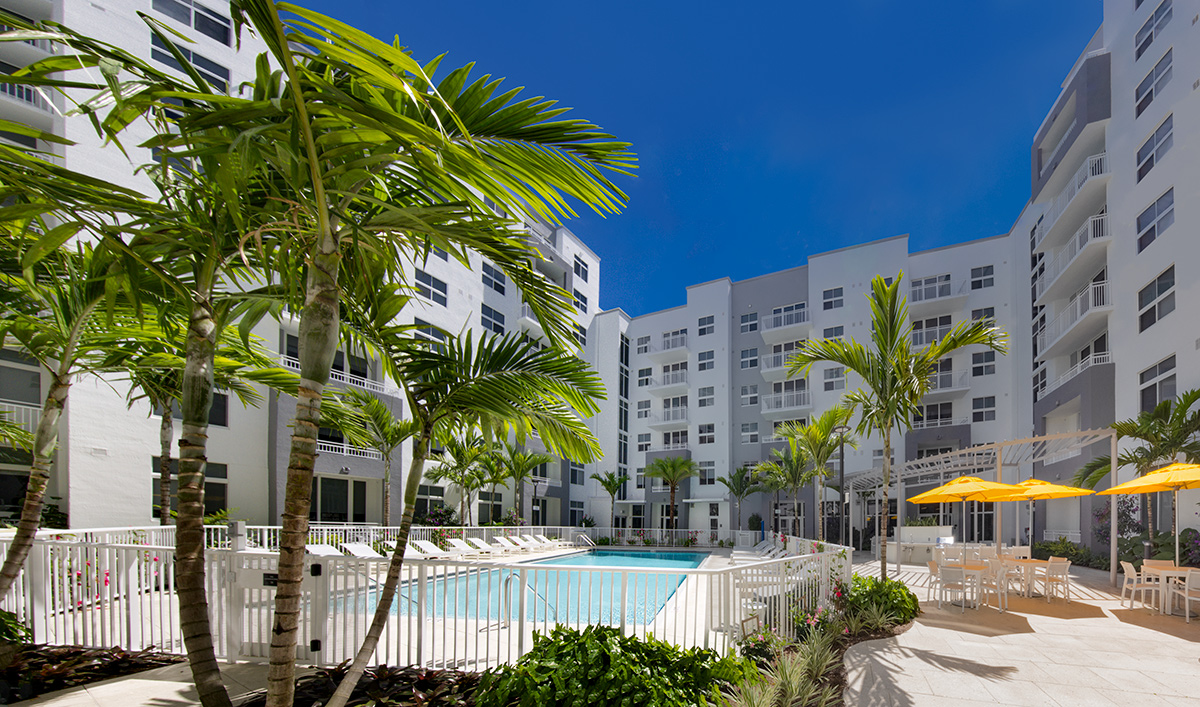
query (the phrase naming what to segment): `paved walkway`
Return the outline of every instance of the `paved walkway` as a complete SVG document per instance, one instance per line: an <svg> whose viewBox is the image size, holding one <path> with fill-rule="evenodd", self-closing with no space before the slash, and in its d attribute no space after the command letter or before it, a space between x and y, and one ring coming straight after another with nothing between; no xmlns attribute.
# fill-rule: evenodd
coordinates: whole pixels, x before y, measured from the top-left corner
<svg viewBox="0 0 1200 707"><path fill-rule="evenodd" d="M898 576L918 594L924 612L908 631L893 638L856 644L846 652L847 686L845 705L898 706L973 705L977 704L1142 706L1155 705L1186 705L1200 707L1200 618L1187 625L1182 617L1162 616L1145 608L1125 609L1107 582L1108 574L1086 568L1072 569L1073 596L1070 605L1059 599L1010 597L1009 611L1002 613L988 607L962 612L960 608L926 601L929 578L926 569L905 565ZM855 573L878 575L879 564L865 560L855 563Z"/></svg>

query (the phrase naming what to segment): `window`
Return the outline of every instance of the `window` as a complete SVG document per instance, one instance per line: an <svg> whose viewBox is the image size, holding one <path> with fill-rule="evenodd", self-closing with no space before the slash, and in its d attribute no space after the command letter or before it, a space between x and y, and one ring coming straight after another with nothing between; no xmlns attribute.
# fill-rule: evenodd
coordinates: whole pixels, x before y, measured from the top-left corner
<svg viewBox="0 0 1200 707"><path fill-rule="evenodd" d="M929 345L937 342L942 338L949 334L951 323L951 315L944 315L914 322L912 328L913 344L917 346Z"/></svg>
<svg viewBox="0 0 1200 707"><path fill-rule="evenodd" d="M628 434L624 432L618 432L618 464L628 464Z"/></svg>
<svg viewBox="0 0 1200 707"><path fill-rule="evenodd" d="M949 273L935 276L914 279L911 284L912 299L916 302L950 296L952 292L951 278Z"/></svg>
<svg viewBox="0 0 1200 707"><path fill-rule="evenodd" d="M175 45L175 47L208 84L222 92L227 92L230 79L230 73L229 69L194 52L184 46ZM167 44L156 35L151 36L151 57L158 62L183 73L186 73L171 51Z"/></svg>
<svg viewBox="0 0 1200 707"><path fill-rule="evenodd" d="M705 351L698 354L699 361L698 370L701 371L712 370L715 366L714 355L714 351Z"/></svg>
<svg viewBox="0 0 1200 707"><path fill-rule="evenodd" d="M438 258L448 262L448 251L438 247L434 246L429 246L429 253Z"/></svg>
<svg viewBox="0 0 1200 707"><path fill-rule="evenodd" d="M578 527L582 525L585 517L585 503L582 501L570 501L569 510L569 524L573 527Z"/></svg>
<svg viewBox="0 0 1200 707"><path fill-rule="evenodd" d="M578 485L583 485L585 482L585 465L581 463L573 461L569 461L569 480L571 484Z"/></svg>
<svg viewBox="0 0 1200 707"><path fill-rule="evenodd" d="M827 289L823 291L823 310L829 310L843 307L844 302L842 286L837 288Z"/></svg>
<svg viewBox="0 0 1200 707"><path fill-rule="evenodd" d="M713 407L715 404L715 400L714 396L715 388L711 386L707 387L700 387L698 393L698 407L702 408L707 407Z"/></svg>
<svg viewBox="0 0 1200 707"><path fill-rule="evenodd" d="M698 336L702 336L711 334L715 331L715 326L714 322L715 318L712 314L698 319Z"/></svg>
<svg viewBox="0 0 1200 707"><path fill-rule="evenodd" d="M637 339L636 346L636 354L645 354L649 352L650 346L650 336L642 336Z"/></svg>
<svg viewBox="0 0 1200 707"><path fill-rule="evenodd" d="M994 266L988 265L986 266L972 268L971 273L971 289L976 290L994 286Z"/></svg>
<svg viewBox="0 0 1200 707"><path fill-rule="evenodd" d="M206 466L204 490L204 512L207 515L227 510L228 465L209 461ZM152 460L152 517L156 518L160 517L160 484L160 457L154 456ZM170 511L178 511L178 459L171 459L170 501ZM18 494L23 497L25 489L22 484Z"/></svg>
<svg viewBox="0 0 1200 707"><path fill-rule="evenodd" d="M640 467L636 469L635 478L635 487L639 489L645 488L645 473L644 475L645 467Z"/></svg>
<svg viewBox="0 0 1200 707"><path fill-rule="evenodd" d="M744 370L758 367L758 348L742 349L741 351L740 360L740 368Z"/></svg>
<svg viewBox="0 0 1200 707"><path fill-rule="evenodd" d="M637 439L637 452L643 452L648 451L651 445L651 433L639 433Z"/></svg>
<svg viewBox="0 0 1200 707"><path fill-rule="evenodd" d="M995 396L986 396L972 399L972 422L994 421L996 418L995 406L996 408Z"/></svg>
<svg viewBox="0 0 1200 707"><path fill-rule="evenodd" d="M503 515L502 502L503 497L501 493L494 493L483 491L478 491L478 513L477 522L482 525L493 522L499 522Z"/></svg>
<svg viewBox="0 0 1200 707"><path fill-rule="evenodd" d="M1139 373L1141 411L1148 412L1152 410L1160 403L1165 400L1173 400L1176 395L1176 357L1172 355L1147 369Z"/></svg>
<svg viewBox="0 0 1200 707"><path fill-rule="evenodd" d="M618 429L621 431L628 431L629 423L629 406L626 400L619 400L618 416Z"/></svg>
<svg viewBox="0 0 1200 707"><path fill-rule="evenodd" d="M209 411L208 424L212 426L228 427L228 394L214 391L213 393L211 406ZM174 419L182 420L182 413L178 401L172 402L172 415Z"/></svg>
<svg viewBox="0 0 1200 707"><path fill-rule="evenodd" d="M1171 188L1140 214L1137 219L1137 236L1138 252L1142 251L1158 238L1174 221L1174 196Z"/></svg>
<svg viewBox="0 0 1200 707"><path fill-rule="evenodd" d="M170 17L227 46L231 44L231 20L191 0L153 0L152 8Z"/></svg>
<svg viewBox="0 0 1200 707"><path fill-rule="evenodd" d="M651 401L647 400L637 401L637 410L636 415L638 419L649 419L651 412Z"/></svg>
<svg viewBox="0 0 1200 707"><path fill-rule="evenodd" d="M626 335L622 334L620 336L619 353L620 365L626 368L629 364L630 352L630 344L629 339Z"/></svg>
<svg viewBox="0 0 1200 707"><path fill-rule="evenodd" d="M744 334L758 331L758 316L756 312L752 313L741 315L740 322L740 332Z"/></svg>
<svg viewBox="0 0 1200 707"><path fill-rule="evenodd" d="M579 324L574 324L574 337L581 348L585 348L587 344L587 329Z"/></svg>
<svg viewBox="0 0 1200 707"><path fill-rule="evenodd" d="M824 380L824 391L844 390L846 386L845 371L844 367L833 367L824 370L823 374Z"/></svg>
<svg viewBox="0 0 1200 707"><path fill-rule="evenodd" d="M995 373L995 351L989 351L974 353L972 355L972 376L978 376L991 375Z"/></svg>
<svg viewBox="0 0 1200 707"><path fill-rule="evenodd" d="M630 527L633 529L641 529L645 527L645 504L631 504L631 512ZM644 484L638 488L644 487Z"/></svg>
<svg viewBox="0 0 1200 707"><path fill-rule="evenodd" d="M439 486L427 485L419 485L417 497L414 507L414 515L418 517L426 515L430 510L444 507L444 503L445 489Z"/></svg>
<svg viewBox="0 0 1200 707"><path fill-rule="evenodd" d="M573 271L575 276L580 278L582 281L587 282L589 270L587 263L577 256L574 257Z"/></svg>
<svg viewBox="0 0 1200 707"><path fill-rule="evenodd" d="M1172 77L1172 50L1168 49L1166 53L1138 85L1135 92L1135 117L1140 116L1153 101L1156 95L1160 94Z"/></svg>
<svg viewBox="0 0 1200 707"><path fill-rule="evenodd" d="M24 367L19 368L6 366L0 366L0 399L22 403L28 406L41 406L43 402L40 383L41 377L40 371L32 359L21 357L16 362ZM6 360L10 354L15 358L22 355L14 351L3 350Z"/></svg>
<svg viewBox="0 0 1200 707"><path fill-rule="evenodd" d="M716 481L715 461L701 461L697 463L699 475L698 480L698 485L702 486L709 485L715 485Z"/></svg>
<svg viewBox="0 0 1200 707"><path fill-rule="evenodd" d="M823 331L823 338L827 339L836 338L841 338L844 334L844 326L839 325L839 326L825 328Z"/></svg>
<svg viewBox="0 0 1200 707"><path fill-rule="evenodd" d="M588 305L586 297L577 290L573 290L574 307L582 313L586 314Z"/></svg>
<svg viewBox="0 0 1200 707"><path fill-rule="evenodd" d="M663 421L682 421L687 420L688 396L682 396L663 398Z"/></svg>
<svg viewBox="0 0 1200 707"><path fill-rule="evenodd" d="M1139 291L1138 296L1139 326L1139 332L1144 331L1158 321L1172 312L1175 308L1175 298L1173 290L1175 283L1174 265L1172 266Z"/></svg>
<svg viewBox="0 0 1200 707"><path fill-rule="evenodd" d="M791 428L803 427L807 425L807 418L797 418L799 419L773 421L772 426L772 437L768 441L782 441L784 438L783 433L786 429Z"/></svg>
<svg viewBox="0 0 1200 707"><path fill-rule="evenodd" d="M485 304L481 304L481 323L484 329L500 335L504 335L504 315Z"/></svg>
<svg viewBox="0 0 1200 707"><path fill-rule="evenodd" d="M1172 0L1164 0L1158 7L1137 33L1135 37L1135 60L1140 58L1151 45L1156 37L1161 34L1162 30L1172 17Z"/></svg>
<svg viewBox="0 0 1200 707"><path fill-rule="evenodd" d="M758 422L752 422L750 423L741 423L741 443L744 444L759 443Z"/></svg>
<svg viewBox="0 0 1200 707"><path fill-rule="evenodd" d="M698 444L711 444L715 443L715 424L711 423L707 424L701 424L698 428Z"/></svg>
<svg viewBox="0 0 1200 707"><path fill-rule="evenodd" d="M638 370L638 376L637 387L646 387L652 385L652 368L643 368Z"/></svg>
<svg viewBox="0 0 1200 707"><path fill-rule="evenodd" d="M759 401L757 385L749 385L745 386L741 386L740 396L741 400L741 407L751 406L758 405Z"/></svg>
<svg viewBox="0 0 1200 707"><path fill-rule="evenodd" d="M668 449L680 449L688 447L688 434L686 430L681 431L667 432L663 434L664 447Z"/></svg>
<svg viewBox="0 0 1200 707"><path fill-rule="evenodd" d="M447 286L445 282L437 278L432 276L420 269L415 270L416 291L419 296L431 302L445 306L447 305Z"/></svg>
<svg viewBox="0 0 1200 707"><path fill-rule="evenodd" d="M1164 121L1141 147L1137 155L1137 181L1141 181L1167 153L1173 145L1173 115L1168 115Z"/></svg>
<svg viewBox="0 0 1200 707"><path fill-rule="evenodd" d="M499 294L505 295L506 276L498 269L486 262L482 262L482 281L485 287L490 288Z"/></svg>
<svg viewBox="0 0 1200 707"><path fill-rule="evenodd" d="M972 320L975 321L983 319L991 320L995 319L995 307L986 307L984 308L976 309L972 310L971 315Z"/></svg>
<svg viewBox="0 0 1200 707"><path fill-rule="evenodd" d="M944 424L950 424L952 420L952 414L953 404L948 402L918 406L918 411L914 417L914 424L924 427L937 426ZM880 459L882 456L882 450L880 450Z"/></svg>

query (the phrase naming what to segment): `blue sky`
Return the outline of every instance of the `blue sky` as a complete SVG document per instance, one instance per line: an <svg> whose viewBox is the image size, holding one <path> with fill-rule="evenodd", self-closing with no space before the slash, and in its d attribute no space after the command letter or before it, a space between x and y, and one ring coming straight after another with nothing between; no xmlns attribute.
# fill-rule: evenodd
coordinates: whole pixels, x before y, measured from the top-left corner
<svg viewBox="0 0 1200 707"><path fill-rule="evenodd" d="M445 67L476 61L476 72L507 78L506 86L526 86L528 94L553 98L627 142L639 155L638 177L618 180L630 198L626 211L606 219L587 213L568 225L602 257L601 308L620 307L633 316L684 303L686 285L727 276L737 280L801 264L809 254L909 232L913 250L1006 233L1030 194L1030 142L1071 66L1103 19L1100 0L841 1L816 3L617 2L602 4L542 1L417 3L382 0L309 0L305 5L388 39L397 34L422 62L446 52Z"/></svg>

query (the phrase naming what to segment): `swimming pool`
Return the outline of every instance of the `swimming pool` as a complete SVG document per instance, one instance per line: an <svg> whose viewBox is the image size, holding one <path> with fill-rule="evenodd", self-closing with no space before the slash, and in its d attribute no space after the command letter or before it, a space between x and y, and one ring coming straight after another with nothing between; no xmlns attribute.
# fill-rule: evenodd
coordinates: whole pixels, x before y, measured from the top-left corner
<svg viewBox="0 0 1200 707"><path fill-rule="evenodd" d="M429 618L456 618L498 620L515 620L520 614L522 585L525 589L525 616L526 620L571 623L619 623L621 619L623 573L625 577L624 598L625 622L636 624L649 623L675 593L687 576L681 572L699 567L709 553L649 551L590 550L585 552L523 563L529 570L503 569L489 570L484 566L462 568L456 575L427 580L424 587L424 614ZM393 612L401 615L415 615L422 592L418 582L410 582L400 588ZM369 611L374 606L361 606ZM608 572L597 568L612 568Z"/></svg>

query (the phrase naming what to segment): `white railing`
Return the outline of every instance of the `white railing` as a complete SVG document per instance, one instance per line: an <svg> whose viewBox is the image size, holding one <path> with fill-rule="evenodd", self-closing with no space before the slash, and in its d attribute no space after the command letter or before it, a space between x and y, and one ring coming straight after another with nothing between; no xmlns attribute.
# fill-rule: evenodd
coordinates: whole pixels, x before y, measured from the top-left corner
<svg viewBox="0 0 1200 707"><path fill-rule="evenodd" d="M648 450L652 452L669 451L687 451L690 447L689 442L676 442L674 443L670 443L655 445Z"/></svg>
<svg viewBox="0 0 1200 707"><path fill-rule="evenodd" d="M967 417L954 418L952 417L944 418L931 418L920 420L914 420L912 424L912 429L926 429L968 424L969 420Z"/></svg>
<svg viewBox="0 0 1200 707"><path fill-rule="evenodd" d="M376 450L355 446L345 442L317 441L317 451L322 452L375 460L382 460L381 454Z"/></svg>
<svg viewBox="0 0 1200 707"><path fill-rule="evenodd" d="M1072 542L1081 542L1081 532L1078 530L1057 530L1045 529L1043 533L1043 541L1055 541L1062 538Z"/></svg>
<svg viewBox="0 0 1200 707"><path fill-rule="evenodd" d="M520 318L531 320L533 322L538 323L539 321L536 315L529 304L522 304L520 311Z"/></svg>
<svg viewBox="0 0 1200 707"><path fill-rule="evenodd" d="M681 370L664 373L660 379L652 380L651 387L660 387L673 386L687 384L688 380L687 371Z"/></svg>
<svg viewBox="0 0 1200 707"><path fill-rule="evenodd" d="M29 104L43 111L50 111L49 103L35 87L29 85L14 83L0 83L0 93Z"/></svg>
<svg viewBox="0 0 1200 707"><path fill-rule="evenodd" d="M330 379L343 384L350 385L370 391L396 396L401 392L397 387L355 375L331 369L330 374ZM280 361L283 367L296 371L301 371L300 360L287 356L281 356Z"/></svg>
<svg viewBox="0 0 1200 707"><path fill-rule="evenodd" d="M1035 239L1035 248L1040 245L1076 195L1089 180L1108 174L1109 170L1106 153L1100 153L1087 158L1060 193L1053 200L1043 215L1036 228Z"/></svg>
<svg viewBox="0 0 1200 707"><path fill-rule="evenodd" d="M1112 305L1107 281L1089 284L1068 304L1066 308L1055 317L1038 336L1038 355L1044 357L1049 346L1054 344L1089 312L1096 308Z"/></svg>
<svg viewBox="0 0 1200 707"><path fill-rule="evenodd" d="M797 391L778 394L769 394L761 396L761 408L762 412L810 407L811 405L811 396L809 391Z"/></svg>
<svg viewBox="0 0 1200 707"><path fill-rule="evenodd" d="M1077 116L1058 140L1058 142L1048 157L1044 158L1040 172L1040 174L1044 174L1050 167L1058 156L1059 152L1067 142L1077 124Z"/></svg>
<svg viewBox="0 0 1200 707"><path fill-rule="evenodd" d="M688 419L688 407L682 407L680 408L668 408L663 410L661 414L657 419L658 422L666 423L675 422L686 422Z"/></svg>
<svg viewBox="0 0 1200 707"><path fill-rule="evenodd" d="M657 349L658 352L669 352L686 348L687 346L687 335L676 335L669 337L664 337L661 341Z"/></svg>
<svg viewBox="0 0 1200 707"><path fill-rule="evenodd" d="M443 667L468 665L477 670L515 661L531 647L534 631L546 632L556 624L619 626L626 634L658 638L685 647L732 648L745 618L756 614L764 625L795 639L795 612L831 607L835 586L850 581L851 554L844 548L786 536L778 541L793 554L778 559L694 569L563 567L524 561L544 559L537 554L499 558L499 562L410 560L403 564L395 603L372 662ZM25 569L1 604L33 630L33 642L101 648L120 646L132 652L154 647L175 654L184 653L172 547L35 540ZM341 663L354 656L373 616L390 559L307 556L302 590L297 662L327 667ZM216 655L224 660L265 659L269 650L278 555L252 550L210 549L206 554L206 586ZM711 540L712 532L602 529L600 536L629 548L647 537L668 538L681 550ZM723 533L718 541L732 546L733 533Z"/></svg>
<svg viewBox="0 0 1200 707"><path fill-rule="evenodd" d="M761 326L763 331L770 331L776 329L806 324L809 322L809 315L807 309L802 309L763 317Z"/></svg>
<svg viewBox="0 0 1200 707"><path fill-rule="evenodd" d="M1052 391L1069 381L1092 366L1107 364L1112 362L1112 357L1110 352L1100 352L1091 354L1069 369L1048 385L1044 386L1040 392L1043 395Z"/></svg>
<svg viewBox="0 0 1200 707"><path fill-rule="evenodd" d="M936 343L949 334L951 330L951 326L945 325L943 326L925 328L913 331L912 334L913 345L918 346L923 346Z"/></svg>
<svg viewBox="0 0 1200 707"><path fill-rule="evenodd" d="M1047 455L1042 460L1043 464L1052 464L1083 455L1082 454L1082 450L1077 448L1063 451Z"/></svg>
<svg viewBox="0 0 1200 707"><path fill-rule="evenodd" d="M964 371L957 374L952 371L934 373L931 377L929 392L943 391L953 389L960 389L969 387L969 371Z"/></svg>
<svg viewBox="0 0 1200 707"><path fill-rule="evenodd" d="M928 283L924 281L929 278L914 278L910 291L909 304L933 301L965 294L970 283L966 280L948 280Z"/></svg>
<svg viewBox="0 0 1200 707"><path fill-rule="evenodd" d="M41 414L41 407L22 403L0 400L0 412L6 413L3 418L17 425L31 434L35 433Z"/></svg>
<svg viewBox="0 0 1200 707"><path fill-rule="evenodd" d="M1040 299L1049 287L1068 269L1085 247L1094 242L1108 238L1110 234L1107 214L1099 214L1091 217L1082 225L1068 242L1049 257L1044 271L1035 282L1035 299Z"/></svg>
<svg viewBox="0 0 1200 707"><path fill-rule="evenodd" d="M48 53L55 53L54 45L49 39L25 39L23 43L37 48ZM0 23L0 33L20 31L24 31L23 29Z"/></svg>
<svg viewBox="0 0 1200 707"><path fill-rule="evenodd" d="M789 359L795 355L797 352L793 350L788 352L765 354L760 358L760 365L763 372L771 372L787 368L789 364Z"/></svg>

